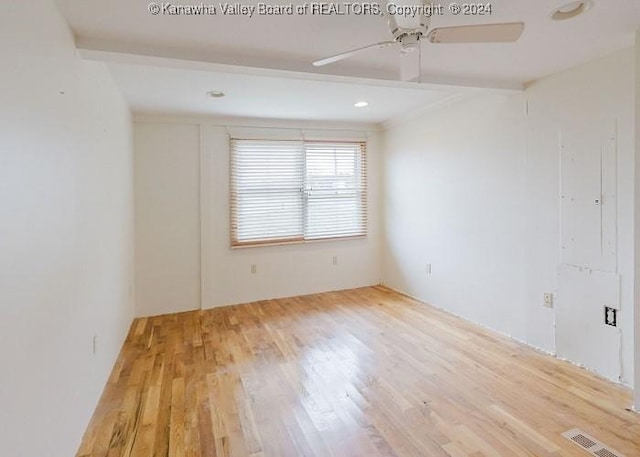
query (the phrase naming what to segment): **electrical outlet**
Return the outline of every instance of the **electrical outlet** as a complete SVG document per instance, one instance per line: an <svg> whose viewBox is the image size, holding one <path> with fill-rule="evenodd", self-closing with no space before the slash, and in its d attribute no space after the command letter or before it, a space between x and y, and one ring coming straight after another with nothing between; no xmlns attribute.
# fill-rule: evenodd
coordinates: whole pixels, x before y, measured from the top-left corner
<svg viewBox="0 0 640 457"><path fill-rule="evenodd" d="M338 256L333 256L332 260L333 266L338 265Z"/></svg>
<svg viewBox="0 0 640 457"><path fill-rule="evenodd" d="M95 354L97 353L98 345L98 337L97 335L93 335L92 342L92 350L93 354Z"/></svg>
<svg viewBox="0 0 640 457"><path fill-rule="evenodd" d="M549 308L553 308L553 294L551 293L544 293L543 304L543 306Z"/></svg>
<svg viewBox="0 0 640 457"><path fill-rule="evenodd" d="M257 272L257 266L254 264L252 264L251 267L251 274L256 274Z"/></svg>
<svg viewBox="0 0 640 457"><path fill-rule="evenodd" d="M430 275L432 272L432 267L431 263L427 263L426 265L426 269L425 270L427 275Z"/></svg>
<svg viewBox="0 0 640 457"><path fill-rule="evenodd" d="M604 306L605 314L605 324L609 326L617 327L617 310L611 307Z"/></svg>

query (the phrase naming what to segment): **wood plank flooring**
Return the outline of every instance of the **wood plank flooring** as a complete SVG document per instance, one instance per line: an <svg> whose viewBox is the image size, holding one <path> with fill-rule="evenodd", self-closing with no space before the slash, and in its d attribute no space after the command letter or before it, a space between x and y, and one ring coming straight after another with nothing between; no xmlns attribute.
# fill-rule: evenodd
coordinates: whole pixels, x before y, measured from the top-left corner
<svg viewBox="0 0 640 457"><path fill-rule="evenodd" d="M578 368L540 353L464 321L378 286L362 289L275 300L136 320L78 451L78 457L322 456L449 456L454 457L509 456L586 456L590 455L559 435L575 426L628 456L640 456L640 416L625 410L631 402L631 393Z"/></svg>

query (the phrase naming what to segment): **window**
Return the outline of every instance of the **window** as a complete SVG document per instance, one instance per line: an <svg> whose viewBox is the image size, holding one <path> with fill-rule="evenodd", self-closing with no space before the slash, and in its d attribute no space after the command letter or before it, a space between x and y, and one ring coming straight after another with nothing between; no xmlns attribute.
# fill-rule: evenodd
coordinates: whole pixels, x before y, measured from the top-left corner
<svg viewBox="0 0 640 457"><path fill-rule="evenodd" d="M249 140L232 139L231 144L231 184L230 195L231 217L231 246L238 246L366 236L367 222L366 189L366 144L361 142L317 142Z"/></svg>

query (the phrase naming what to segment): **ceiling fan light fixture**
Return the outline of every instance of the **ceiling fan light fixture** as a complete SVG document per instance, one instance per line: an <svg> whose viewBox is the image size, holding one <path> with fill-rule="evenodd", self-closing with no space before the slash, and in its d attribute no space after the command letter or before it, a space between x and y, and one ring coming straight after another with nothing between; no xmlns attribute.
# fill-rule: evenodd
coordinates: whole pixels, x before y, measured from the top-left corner
<svg viewBox="0 0 640 457"><path fill-rule="evenodd" d="M416 44L410 44L404 45L404 43L401 49L401 53L404 55L411 54L415 52L418 48L418 45Z"/></svg>
<svg viewBox="0 0 640 457"><path fill-rule="evenodd" d="M590 10L593 6L593 0L579 0L567 3L557 8L552 12L551 17L553 20L560 21L571 19L576 17Z"/></svg>
<svg viewBox="0 0 640 457"><path fill-rule="evenodd" d="M363 108L368 106L368 102L364 101L359 101L354 104L354 107L359 108Z"/></svg>

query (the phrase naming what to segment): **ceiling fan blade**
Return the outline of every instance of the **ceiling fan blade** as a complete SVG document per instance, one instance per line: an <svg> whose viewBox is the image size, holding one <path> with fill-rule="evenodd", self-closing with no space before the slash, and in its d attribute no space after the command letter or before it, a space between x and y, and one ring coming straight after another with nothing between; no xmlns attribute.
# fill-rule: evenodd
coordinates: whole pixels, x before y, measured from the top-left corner
<svg viewBox="0 0 640 457"><path fill-rule="evenodd" d="M523 33L525 25L523 22L515 22L511 23L504 23L462 26L445 27L433 29L429 34L428 38L431 43L490 43L513 42L517 41Z"/></svg>
<svg viewBox="0 0 640 457"><path fill-rule="evenodd" d="M397 43L393 41L384 41L359 48L346 52L329 57L313 62L313 66L322 66L340 61L348 58L362 51L375 47L382 48L392 45Z"/></svg>

